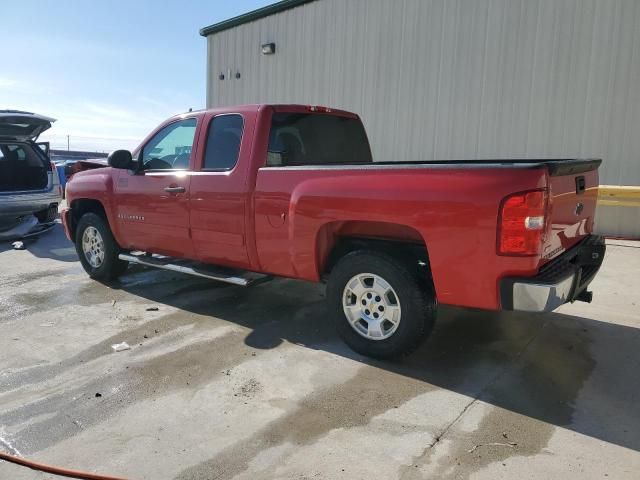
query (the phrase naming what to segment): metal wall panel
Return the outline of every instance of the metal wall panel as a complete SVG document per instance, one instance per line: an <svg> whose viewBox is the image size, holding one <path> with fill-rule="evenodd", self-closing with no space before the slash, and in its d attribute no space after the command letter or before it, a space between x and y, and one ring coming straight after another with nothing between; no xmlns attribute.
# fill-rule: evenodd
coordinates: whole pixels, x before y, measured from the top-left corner
<svg viewBox="0 0 640 480"><path fill-rule="evenodd" d="M640 0L318 0L208 37L208 106L263 102L322 104L358 112L365 122L376 160L590 157L602 157L601 184L640 185ZM261 55L261 43L276 42L276 55ZM224 72L225 80L217 79Z"/></svg>

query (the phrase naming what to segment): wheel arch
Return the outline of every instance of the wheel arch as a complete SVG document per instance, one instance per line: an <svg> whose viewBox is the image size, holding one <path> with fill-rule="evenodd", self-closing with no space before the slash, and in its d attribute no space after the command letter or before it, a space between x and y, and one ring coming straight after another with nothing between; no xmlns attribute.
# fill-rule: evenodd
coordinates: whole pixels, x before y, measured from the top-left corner
<svg viewBox="0 0 640 480"><path fill-rule="evenodd" d="M102 217L107 223L112 231L113 232L112 224L111 226L104 206L100 200L88 198L74 199L70 204L70 212L71 210L69 230L70 228L71 238L75 238L77 225L82 216L87 213L93 213Z"/></svg>
<svg viewBox="0 0 640 480"><path fill-rule="evenodd" d="M319 231L316 238L316 254L319 277L326 279L340 259L352 252L366 250L381 252L400 260L427 286L434 288L427 244L421 234L414 228L400 224L370 221L349 221L345 222L334 222L324 225Z"/></svg>

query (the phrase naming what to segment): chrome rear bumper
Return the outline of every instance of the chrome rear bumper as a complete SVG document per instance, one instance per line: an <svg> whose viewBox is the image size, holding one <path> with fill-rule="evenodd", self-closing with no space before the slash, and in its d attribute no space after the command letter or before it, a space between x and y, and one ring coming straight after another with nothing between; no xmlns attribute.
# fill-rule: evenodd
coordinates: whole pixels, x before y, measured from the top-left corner
<svg viewBox="0 0 640 480"><path fill-rule="evenodd" d="M598 271L603 261L606 248L603 237L593 235L588 237L579 244L544 266L535 277L525 278L513 277L503 279L500 284L501 305L504 310L514 310L534 312L550 312L565 303L588 298L584 293Z"/></svg>

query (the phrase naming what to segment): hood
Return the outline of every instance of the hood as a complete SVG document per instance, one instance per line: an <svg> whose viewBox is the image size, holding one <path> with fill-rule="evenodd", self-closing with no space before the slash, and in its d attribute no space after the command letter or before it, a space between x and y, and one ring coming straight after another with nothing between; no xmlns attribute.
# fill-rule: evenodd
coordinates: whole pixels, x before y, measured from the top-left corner
<svg viewBox="0 0 640 480"><path fill-rule="evenodd" d="M55 119L41 115L17 110L0 110L0 140L10 140L21 141L34 140L43 132L50 128L52 123L56 121Z"/></svg>

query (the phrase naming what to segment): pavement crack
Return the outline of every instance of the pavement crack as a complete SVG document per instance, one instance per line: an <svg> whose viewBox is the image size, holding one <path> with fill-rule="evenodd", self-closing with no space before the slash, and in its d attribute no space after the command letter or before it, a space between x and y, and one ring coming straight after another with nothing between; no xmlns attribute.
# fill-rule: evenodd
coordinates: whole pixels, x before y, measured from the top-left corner
<svg viewBox="0 0 640 480"><path fill-rule="evenodd" d="M485 386L481 388L477 395L472 398L463 408L457 416L441 430L439 434L435 437L433 441L428 444L418 456L414 458L412 465L417 466L430 452L448 433L454 425L456 425L472 406L483 397L485 393L497 383L527 351L531 345L539 338L550 321L546 319L542 326L528 341L521 350L514 355L509 361L506 366L499 371ZM402 480L410 470L406 470L399 478Z"/></svg>

